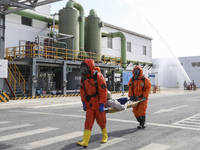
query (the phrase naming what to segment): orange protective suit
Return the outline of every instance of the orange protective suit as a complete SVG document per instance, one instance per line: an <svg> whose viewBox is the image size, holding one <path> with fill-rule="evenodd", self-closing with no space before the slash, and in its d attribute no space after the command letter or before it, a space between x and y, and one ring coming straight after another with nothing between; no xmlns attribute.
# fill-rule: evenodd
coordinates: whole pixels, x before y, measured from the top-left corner
<svg viewBox="0 0 200 150"><path fill-rule="evenodd" d="M95 67L94 71L95 70L96 70L101 73L100 67Z"/></svg>
<svg viewBox="0 0 200 150"><path fill-rule="evenodd" d="M130 79L128 84L129 86L129 91L128 96L130 97L132 94L135 98L135 96L138 96L140 101L144 96L146 99L146 101L140 102L135 108L134 106L132 112L133 112L136 118L137 117L145 116L146 112L147 105L148 101L149 94L151 89L151 84L149 79L145 77L144 78L145 81L144 82L142 78L143 74L143 70L140 66L136 66L133 70L133 73L134 83L132 78ZM135 79L134 74L134 69L136 68L140 69L140 73L138 79Z"/></svg>
<svg viewBox="0 0 200 150"><path fill-rule="evenodd" d="M93 78L93 74L95 70L95 67L94 60L90 59L85 59L84 61L89 67L91 71L91 73L87 75L86 80L85 78L84 83L82 79L81 78L81 82L80 93L82 102L85 102L86 110L85 129L88 130L92 130L92 129L94 122L95 118L99 126L103 129L106 127L106 116L105 111L101 112L99 110L100 103L104 104L105 105L107 101L107 89L106 82L103 76L99 71L97 74L97 79L98 91L98 95L94 97L91 97L89 101L86 100L86 95L92 95L96 93L96 88L95 83ZM86 77L83 75L82 73L82 77Z"/></svg>

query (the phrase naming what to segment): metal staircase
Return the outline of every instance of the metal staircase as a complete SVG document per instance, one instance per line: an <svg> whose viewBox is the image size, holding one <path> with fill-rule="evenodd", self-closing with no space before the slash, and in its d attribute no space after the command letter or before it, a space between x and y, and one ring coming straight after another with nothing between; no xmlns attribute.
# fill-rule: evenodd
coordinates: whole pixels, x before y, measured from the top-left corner
<svg viewBox="0 0 200 150"><path fill-rule="evenodd" d="M11 91L12 95L15 97L26 97L25 90L25 80L18 68L16 64L11 64L10 62L8 69L8 79L6 79L6 82L8 86ZM8 61L13 61L12 57L8 54L10 53L6 53L6 59L10 60Z"/></svg>
<svg viewBox="0 0 200 150"><path fill-rule="evenodd" d="M18 97L26 97L25 92L24 92L22 87L18 81L16 80L17 81L16 84L15 96Z"/></svg>

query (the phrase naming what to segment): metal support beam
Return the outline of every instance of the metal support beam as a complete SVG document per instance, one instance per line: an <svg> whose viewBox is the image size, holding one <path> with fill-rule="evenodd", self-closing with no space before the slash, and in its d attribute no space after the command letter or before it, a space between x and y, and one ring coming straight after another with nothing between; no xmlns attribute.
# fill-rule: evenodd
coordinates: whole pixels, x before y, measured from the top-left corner
<svg viewBox="0 0 200 150"><path fill-rule="evenodd" d="M5 44L4 40L5 42L5 15L1 14L0 15L0 59L4 59L4 45L5 47L4 43ZM2 78L0 78L0 93L3 89L3 87L4 79Z"/></svg>
<svg viewBox="0 0 200 150"><path fill-rule="evenodd" d="M66 61L63 61L62 72L62 80L60 81L62 81L61 85L61 89L64 96L66 94L66 90L67 80L67 70L66 72L67 66Z"/></svg>
<svg viewBox="0 0 200 150"><path fill-rule="evenodd" d="M27 9L32 9L36 7L44 5L55 2L62 1L60 0L44 0L39 2L36 0L32 2L29 0L28 1L26 0L20 2L12 0L0 0L3 2L1 2L4 7L3 6L0 10L0 14L7 14L22 10ZM8 10L10 9L6 9L9 7L17 7L13 9Z"/></svg>
<svg viewBox="0 0 200 150"><path fill-rule="evenodd" d="M112 91L115 91L115 85L114 81L115 77L115 73L113 69L112 72L112 73L111 77L112 75L111 82Z"/></svg>
<svg viewBox="0 0 200 150"><path fill-rule="evenodd" d="M4 44L5 38L5 15L1 14L0 15L0 59L4 59L4 46L5 42Z"/></svg>
<svg viewBox="0 0 200 150"><path fill-rule="evenodd" d="M3 2L9 3L11 5L16 7L20 7L26 9L33 9L34 7L34 5L29 5L21 3L16 1L10 0L0 0ZM31 4L32 4L32 3L31 2Z"/></svg>
<svg viewBox="0 0 200 150"><path fill-rule="evenodd" d="M36 71L36 59L34 58L32 58L31 66L30 77L30 94L31 96L35 96L37 83L37 78L36 74L37 76Z"/></svg>

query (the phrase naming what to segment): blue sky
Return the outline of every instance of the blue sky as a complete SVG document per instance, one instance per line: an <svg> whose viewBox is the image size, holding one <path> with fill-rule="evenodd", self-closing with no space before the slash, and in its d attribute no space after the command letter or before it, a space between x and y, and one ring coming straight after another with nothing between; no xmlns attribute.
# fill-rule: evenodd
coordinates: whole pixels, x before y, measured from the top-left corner
<svg viewBox="0 0 200 150"><path fill-rule="evenodd" d="M162 57L168 55L173 55L177 57L192 56L200 56L200 20L199 22L200 14L200 0L75 0L83 6L85 12L85 16L88 16L90 10L95 9L98 15L103 21L114 25L120 27L148 36L153 38L152 45L153 54L153 58ZM65 6L68 0L63 0L51 4L51 13L56 13Z"/></svg>

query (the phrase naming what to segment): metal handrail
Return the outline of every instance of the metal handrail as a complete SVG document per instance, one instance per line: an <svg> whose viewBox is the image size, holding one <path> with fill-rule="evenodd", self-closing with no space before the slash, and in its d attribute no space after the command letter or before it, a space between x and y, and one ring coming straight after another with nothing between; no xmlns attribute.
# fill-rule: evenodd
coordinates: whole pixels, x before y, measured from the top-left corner
<svg viewBox="0 0 200 150"><path fill-rule="evenodd" d="M36 44L32 44L28 45L25 45L13 47L6 48L7 53L6 54L6 58L8 53L14 59L19 58L32 58L36 57L48 59L58 59L76 61L81 61L85 59L86 58L90 59L94 59L96 63L102 63L112 65L122 65L122 58L108 55L104 55L97 53L87 52L74 50L56 47L40 45Z"/></svg>
<svg viewBox="0 0 200 150"><path fill-rule="evenodd" d="M10 69L8 67L8 80L11 87L13 87L13 91L16 96L16 80L13 75Z"/></svg>
<svg viewBox="0 0 200 150"><path fill-rule="evenodd" d="M9 68L11 72L12 72L14 76L17 80L19 84L22 88L24 93L25 93L25 80L23 76L19 70L16 64L9 64ZM14 61L12 57L8 51L7 50L6 48L6 59L8 59L10 61ZM14 91L16 91L16 87L15 85ZM15 53L14 53L15 55L17 54Z"/></svg>

